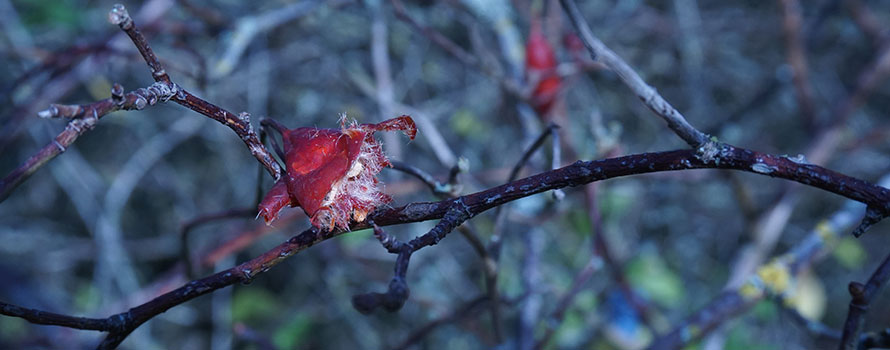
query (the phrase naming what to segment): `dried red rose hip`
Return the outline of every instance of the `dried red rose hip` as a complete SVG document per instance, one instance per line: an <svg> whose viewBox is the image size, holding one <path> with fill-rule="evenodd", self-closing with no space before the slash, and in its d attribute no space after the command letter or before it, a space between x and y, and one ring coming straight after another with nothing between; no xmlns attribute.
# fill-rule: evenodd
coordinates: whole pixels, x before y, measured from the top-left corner
<svg viewBox="0 0 890 350"><path fill-rule="evenodd" d="M302 207L314 226L327 230L336 228L348 230L350 221L363 222L368 214L378 206L389 202L393 199L381 191L376 175L386 166L391 166L373 135L377 131L402 131L413 140L417 131L414 121L408 116L403 115L377 124L357 124L345 125L342 118L340 129L323 129L311 127L283 130L282 135L287 172L269 191L259 205L259 216L263 217L267 224L271 223L285 206Z"/></svg>

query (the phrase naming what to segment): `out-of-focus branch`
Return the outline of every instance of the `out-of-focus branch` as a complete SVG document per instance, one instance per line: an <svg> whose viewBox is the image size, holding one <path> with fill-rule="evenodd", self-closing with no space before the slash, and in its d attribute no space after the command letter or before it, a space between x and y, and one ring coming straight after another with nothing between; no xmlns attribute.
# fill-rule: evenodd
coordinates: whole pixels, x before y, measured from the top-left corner
<svg viewBox="0 0 890 350"><path fill-rule="evenodd" d="M768 295L781 295L787 292L798 272L809 266L838 239L842 237L846 229L854 224L860 207L857 203L850 201L841 209L815 226L806 237L788 251L771 262L759 267L756 274L752 276L742 285L723 291L702 308L689 316L671 331L653 341L649 350L676 349L699 339L729 319L744 312ZM890 185L890 177L886 176L879 182L883 185Z"/></svg>
<svg viewBox="0 0 890 350"><path fill-rule="evenodd" d="M814 93L809 78L808 66L804 44L802 29L803 19L800 4L798 0L780 0L783 18L783 29L785 33L787 56L792 72L792 79L796 92L796 96L802 117L813 126L816 119L814 101Z"/></svg>
<svg viewBox="0 0 890 350"><path fill-rule="evenodd" d="M482 295L464 304L451 313L440 318L438 318L423 325L413 332L403 341L393 349L406 349L419 342L435 329L445 324L455 322L467 316L480 307L485 305L488 301L487 295Z"/></svg>
<svg viewBox="0 0 890 350"><path fill-rule="evenodd" d="M505 76L494 71L482 63L482 61L437 31L421 24L411 17L401 0L391 0L396 17L407 23L412 27L466 66L474 68L496 80L504 90L522 99L528 99L528 94L524 92L523 88Z"/></svg>
<svg viewBox="0 0 890 350"><path fill-rule="evenodd" d="M689 124L683 115L678 111L649 85L622 59L595 36L573 0L560 0L573 25L593 58L600 61L616 74L637 96L646 106L667 123L668 127L693 148L698 148L709 142L709 137Z"/></svg>
<svg viewBox="0 0 890 350"><path fill-rule="evenodd" d="M495 212L494 227L487 249L490 257L491 266L486 268L491 272L486 275L486 285L491 301L491 310L492 322L496 340L499 342L502 340L501 321L499 306L499 299L500 294L497 283L499 272L499 260L501 251L503 244L503 235L506 218L504 214L504 207L498 207ZM510 172L507 182L511 182L515 180L521 170L536 151L542 147L548 136L552 137L558 145L558 135L557 131L558 127L556 124L550 124L532 143L525 151ZM554 159L555 163L559 161Z"/></svg>
<svg viewBox="0 0 890 350"><path fill-rule="evenodd" d="M842 336L839 349L844 350L853 350L858 349L860 334L864 326L866 316L868 309L876 294L879 292L890 277L890 253L887 256L864 285L858 282L851 282L848 287L849 292L852 296L846 320L844 324Z"/></svg>
<svg viewBox="0 0 890 350"><path fill-rule="evenodd" d="M257 34L261 34L310 13L325 1L318 0L295 2L291 4L263 12L255 15L240 17L235 24L233 33L229 37L231 38L225 51L221 56L212 66L211 77L216 78L227 75L237 66L242 55ZM346 4L350 0L335 0L328 3L334 7Z"/></svg>
<svg viewBox="0 0 890 350"><path fill-rule="evenodd" d="M194 278L194 263L191 259L191 251L189 241L189 233L195 228L204 224L220 220L232 218L251 217L256 214L257 210L251 206L251 208L233 209L199 216L186 222L181 226L179 235L180 239L180 253L181 259L185 266L186 275L190 278Z"/></svg>
<svg viewBox="0 0 890 350"><path fill-rule="evenodd" d="M871 11L863 1L859 0L845 0L844 3L849 10L854 21L865 34L869 36L873 43L880 45L881 42L886 39L890 32L886 25L882 25L879 19L875 17Z"/></svg>

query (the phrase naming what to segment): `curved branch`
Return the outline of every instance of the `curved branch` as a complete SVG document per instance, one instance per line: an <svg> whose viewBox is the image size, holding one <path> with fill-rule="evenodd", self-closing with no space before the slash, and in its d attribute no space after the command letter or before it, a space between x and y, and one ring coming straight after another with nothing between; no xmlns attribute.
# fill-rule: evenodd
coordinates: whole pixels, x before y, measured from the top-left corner
<svg viewBox="0 0 890 350"><path fill-rule="evenodd" d="M151 70L154 80L171 86L176 92L172 100L181 105L217 121L230 128L241 138L252 154L267 170L277 182L282 172L280 166L269 153L259 140L250 123L249 115L243 112L237 116L222 108L202 99L179 87L172 81L157 58L147 41L135 25L124 6L120 4L115 4L108 16L110 22L117 25L129 36Z"/></svg>
<svg viewBox="0 0 890 350"><path fill-rule="evenodd" d="M354 224L351 228L355 230L370 227L370 221L382 226L442 219L448 214L461 217L449 221L442 230L435 229L409 243L416 248L435 244L454 228L453 224L508 202L558 188L577 186L597 181L624 176L665 171L708 168L741 170L795 181L828 191L868 205L881 213L886 213L890 204L890 192L885 188L814 165L798 163L791 159L728 146L722 145L709 158L690 150L646 153L593 161L580 161L565 167L541 173L473 194L437 202L414 202L401 207L377 210L364 222ZM346 232L320 232L315 228L310 228L260 256L232 268L194 281L123 313L104 319L111 331L99 349L114 348L142 323L175 306L218 289L238 283L247 282L289 257L315 244ZM10 316L19 317L38 324L62 325L80 329L92 329L96 328L73 327L81 318L46 313L31 309L0 307L0 313ZM733 306L742 298L737 292L726 296ZM60 323L59 318L65 319L67 323Z"/></svg>

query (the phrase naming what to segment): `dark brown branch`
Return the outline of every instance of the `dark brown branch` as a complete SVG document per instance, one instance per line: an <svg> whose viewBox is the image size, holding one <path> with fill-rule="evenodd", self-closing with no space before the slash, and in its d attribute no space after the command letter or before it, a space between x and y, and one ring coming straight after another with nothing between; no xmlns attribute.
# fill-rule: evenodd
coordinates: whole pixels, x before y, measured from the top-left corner
<svg viewBox="0 0 890 350"><path fill-rule="evenodd" d="M149 67L155 81L165 83L177 91L172 101L217 121L233 130L242 140L256 159L264 166L274 179L278 180L282 172L280 166L269 153L259 140L250 123L249 114L243 112L237 116L222 108L202 99L179 87L171 80L144 37L136 26L123 5L115 4L108 17L110 22L117 25L129 36Z"/></svg>
<svg viewBox="0 0 890 350"><path fill-rule="evenodd" d="M366 315L381 306L387 311L392 312L398 311L405 303L410 293L406 280L407 271L411 256L415 252L425 247L435 245L456 228L475 215L466 208L462 201L458 199L452 203L450 208L436 226L424 235L417 237L406 243L400 242L393 237L388 235L371 221L374 228L375 236L380 240L382 245L391 253L398 254L394 270L394 276L389 285L387 292L383 293L373 292L354 296L352 300L354 308Z"/></svg>
<svg viewBox="0 0 890 350"><path fill-rule="evenodd" d="M435 244L462 222L475 215L508 202L558 188L571 187L616 177L664 171L708 168L741 170L795 181L841 195L885 211L890 203L890 190L818 166L798 163L786 158L723 145L720 149L709 157L704 157L692 150L647 153L594 161L580 161L568 166L528 177L473 194L437 202L417 202L400 207L376 211L365 222L352 225L353 230L368 228L371 221L381 226L442 219L436 227L426 234L407 243L412 251ZM100 349L115 348L131 332L144 322L177 305L226 286L249 281L289 257L317 243L339 235L345 232L320 232L312 227L260 256L232 268L194 281L125 312L105 319L112 331L100 345ZM42 324L50 322L42 311L19 308L11 312L3 308L0 313ZM76 324L81 318L53 314L53 319L63 318L66 326ZM718 297L721 302L738 302L742 297L737 293ZM52 324L61 324L56 319Z"/></svg>
<svg viewBox="0 0 890 350"><path fill-rule="evenodd" d="M59 326L76 329L102 331L112 331L113 327L108 319L102 319L75 317L33 309L25 308L1 302L0 303L0 313L8 316L19 317L35 324Z"/></svg>
<svg viewBox="0 0 890 350"><path fill-rule="evenodd" d="M879 292L890 277L890 255L888 255L874 272L865 285L858 282L851 282L848 288L852 298L844 326L839 349L844 350L854 350L858 348L861 332L864 327L865 318L869 307L875 296Z"/></svg>

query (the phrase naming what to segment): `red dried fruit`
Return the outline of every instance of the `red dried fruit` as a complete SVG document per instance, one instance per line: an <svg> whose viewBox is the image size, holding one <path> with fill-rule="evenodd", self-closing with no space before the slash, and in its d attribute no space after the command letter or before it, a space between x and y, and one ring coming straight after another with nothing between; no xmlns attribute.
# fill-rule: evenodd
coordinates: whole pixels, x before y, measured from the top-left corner
<svg viewBox="0 0 890 350"><path fill-rule="evenodd" d="M360 223L378 206L389 202L393 199L381 191L376 175L386 166L391 165L372 134L377 131L402 131L413 140L416 134L415 122L408 116L401 116L376 124L357 124L345 125L345 120L341 118L341 127L337 129L322 129L311 127L283 130L282 135L287 172L269 191L259 205L259 216L263 217L267 224L271 223L285 206L302 207L314 226L327 230L337 228L348 230L350 219Z"/></svg>
<svg viewBox="0 0 890 350"><path fill-rule="evenodd" d="M531 94L531 104L539 116L545 116L552 108L560 92L561 86L561 80L556 71L557 65L557 61L553 48L544 35L539 21L535 20L532 23L526 47L526 73L530 80L537 83Z"/></svg>

